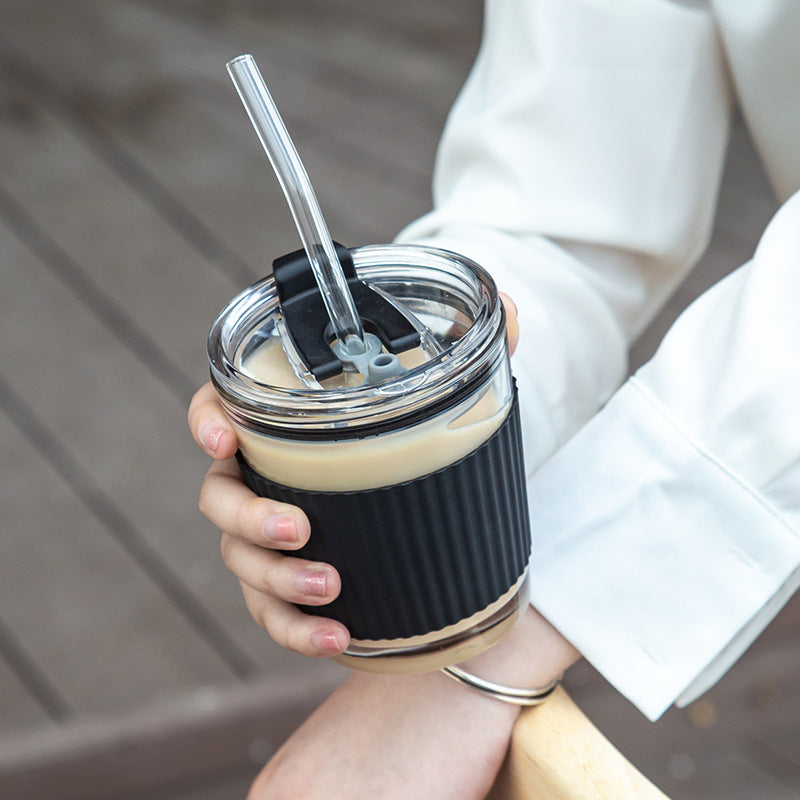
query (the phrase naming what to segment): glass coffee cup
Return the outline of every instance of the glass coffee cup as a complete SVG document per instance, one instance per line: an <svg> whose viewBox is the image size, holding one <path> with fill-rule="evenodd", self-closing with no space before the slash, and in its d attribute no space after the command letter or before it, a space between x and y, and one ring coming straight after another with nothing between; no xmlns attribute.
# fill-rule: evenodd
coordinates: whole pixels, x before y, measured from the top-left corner
<svg viewBox="0 0 800 800"><path fill-rule="evenodd" d="M300 506L311 520L309 544L291 555L331 563L341 574L342 592L332 603L303 610L342 621L352 633L349 647L337 660L360 670L384 672L425 672L468 659L494 644L511 628L526 606L530 535L516 391L510 369L503 308L490 275L477 265L455 253L414 245L375 245L339 251L366 331L381 342L368 367L357 370L346 362L331 370L310 368L298 314L288 314L293 277L281 278L279 258L275 273L233 298L214 323L207 344L212 380L240 441L239 459L245 482L258 494ZM392 338L390 321L397 318L410 336ZM322 324L320 335L334 354L337 350L332 332ZM397 361L393 370L382 371L391 360Z"/></svg>

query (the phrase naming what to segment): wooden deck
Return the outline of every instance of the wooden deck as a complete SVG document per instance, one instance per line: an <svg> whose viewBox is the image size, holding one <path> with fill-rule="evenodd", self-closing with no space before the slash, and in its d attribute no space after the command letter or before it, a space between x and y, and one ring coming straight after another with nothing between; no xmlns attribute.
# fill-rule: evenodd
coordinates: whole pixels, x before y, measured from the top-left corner
<svg viewBox="0 0 800 800"><path fill-rule="evenodd" d="M0 798L34 800L213 800L243 796L256 767L344 673L333 664L296 658L271 644L245 613L237 584L219 563L217 534L195 508L205 462L186 430L185 409L194 388L206 378L204 343L208 327L227 298L263 273L273 257L297 246L288 211L223 68L226 60L242 52L254 53L305 159L335 236L348 244L389 241L400 227L428 209L433 152L445 117L478 46L481 12L477 0L336 1L84 0L0 0L0 252L6 289L0 295L0 514ZM575 667L565 682L576 701L635 764L674 798L785 800L800 797L800 599L795 600L720 685L692 707L650 725L585 664ZM697 292L748 258L775 204L741 125L736 125L714 242L699 268L633 351L634 364L645 359L675 314Z"/></svg>

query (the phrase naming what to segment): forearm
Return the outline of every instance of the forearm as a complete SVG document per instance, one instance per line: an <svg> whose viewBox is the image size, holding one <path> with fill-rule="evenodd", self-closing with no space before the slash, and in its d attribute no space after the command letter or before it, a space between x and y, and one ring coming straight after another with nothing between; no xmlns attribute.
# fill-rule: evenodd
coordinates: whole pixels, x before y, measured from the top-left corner
<svg viewBox="0 0 800 800"><path fill-rule="evenodd" d="M441 672L416 675L377 675L357 672L324 703L289 740L268 765L253 788L251 798L261 800L302 794L307 800L374 795L389 800L395 798L476 800L485 796L505 755L519 708L464 688ZM461 665L493 681L528 687L546 683L574 662L579 654L531 608L507 637L489 651Z"/></svg>

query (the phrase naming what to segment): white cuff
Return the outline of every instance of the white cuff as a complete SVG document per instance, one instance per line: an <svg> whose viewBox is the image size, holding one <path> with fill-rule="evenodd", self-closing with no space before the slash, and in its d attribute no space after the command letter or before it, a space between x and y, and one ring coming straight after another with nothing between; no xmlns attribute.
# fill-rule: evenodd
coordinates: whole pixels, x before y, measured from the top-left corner
<svg viewBox="0 0 800 800"><path fill-rule="evenodd" d="M687 436L636 379L630 379L603 410L534 475L528 486L534 540L532 569L533 605L622 693L653 721L678 699L689 700L720 674L720 664L734 658L763 628L780 607L800 574L800 536L765 498Z"/></svg>

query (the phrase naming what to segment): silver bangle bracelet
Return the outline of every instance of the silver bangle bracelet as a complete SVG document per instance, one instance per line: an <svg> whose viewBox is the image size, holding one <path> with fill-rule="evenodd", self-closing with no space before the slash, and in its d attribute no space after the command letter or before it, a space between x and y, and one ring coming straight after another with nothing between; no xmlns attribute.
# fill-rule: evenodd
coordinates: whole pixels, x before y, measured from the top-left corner
<svg viewBox="0 0 800 800"><path fill-rule="evenodd" d="M522 689L509 687L491 682L468 673L456 666L443 667L441 671L460 683L476 691L507 703L523 706L535 706L544 703L553 693L558 686L561 679L560 675L544 687L529 689Z"/></svg>

